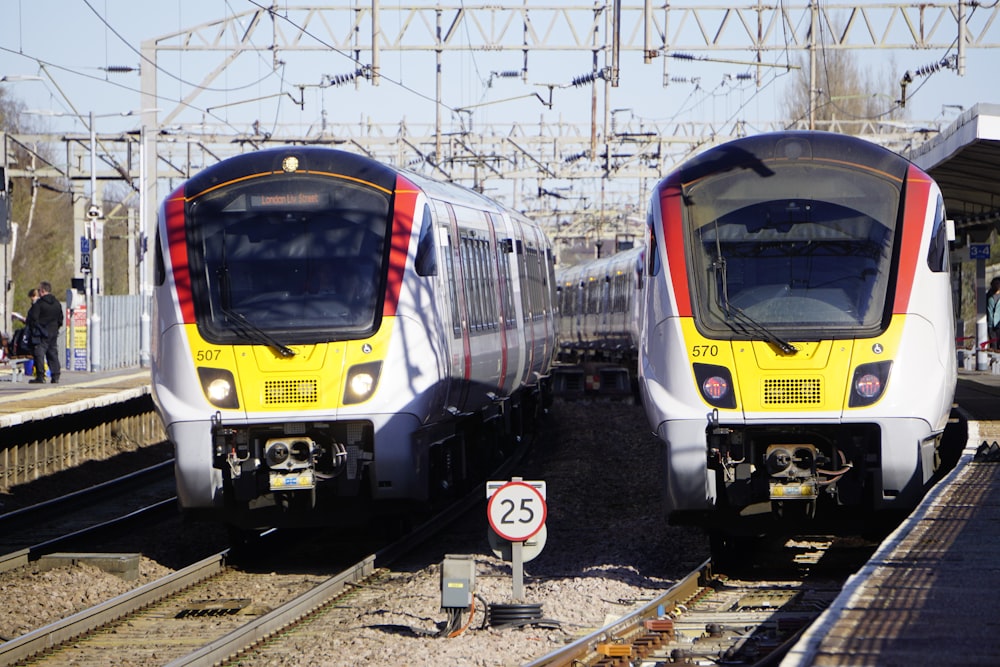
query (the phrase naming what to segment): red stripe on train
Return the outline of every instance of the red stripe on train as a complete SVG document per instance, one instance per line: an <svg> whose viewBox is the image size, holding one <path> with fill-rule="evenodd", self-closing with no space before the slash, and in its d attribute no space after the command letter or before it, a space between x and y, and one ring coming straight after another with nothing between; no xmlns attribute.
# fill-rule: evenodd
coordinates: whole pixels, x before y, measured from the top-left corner
<svg viewBox="0 0 1000 667"><path fill-rule="evenodd" d="M397 176L394 197L394 206L387 280L383 312L383 317L395 316L399 301L412 230L414 210L419 190L416 186L402 176Z"/></svg>
<svg viewBox="0 0 1000 667"><path fill-rule="evenodd" d="M927 219L931 181L927 175L916 167L911 165L907 175L905 190L903 227L893 308L893 313L903 313L907 311L912 293L917 264L923 257L920 252L921 242Z"/></svg>
<svg viewBox="0 0 1000 667"><path fill-rule="evenodd" d="M191 289L191 280L185 226L185 208L184 189L182 185L167 197L164 203L165 215L166 241L169 251L175 291L177 295L177 300L181 313L181 318L184 323L195 323L194 307Z"/></svg>
<svg viewBox="0 0 1000 667"><path fill-rule="evenodd" d="M676 174L662 185L659 191L662 231L666 252L665 264L669 267L671 281L676 302L677 315L682 317L691 316L692 312L684 246L682 196L679 178Z"/></svg>

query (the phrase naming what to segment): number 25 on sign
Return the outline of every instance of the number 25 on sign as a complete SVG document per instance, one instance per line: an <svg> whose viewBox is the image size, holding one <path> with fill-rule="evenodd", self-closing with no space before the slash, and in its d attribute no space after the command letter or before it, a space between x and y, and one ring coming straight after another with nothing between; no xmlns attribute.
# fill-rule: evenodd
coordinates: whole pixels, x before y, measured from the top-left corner
<svg viewBox="0 0 1000 667"><path fill-rule="evenodd" d="M499 537L512 542L523 542L528 540L539 532L545 524L547 511L545 497L545 483L536 481L531 482L515 479L509 482L488 482L487 487L488 500L487 512L490 526Z"/></svg>

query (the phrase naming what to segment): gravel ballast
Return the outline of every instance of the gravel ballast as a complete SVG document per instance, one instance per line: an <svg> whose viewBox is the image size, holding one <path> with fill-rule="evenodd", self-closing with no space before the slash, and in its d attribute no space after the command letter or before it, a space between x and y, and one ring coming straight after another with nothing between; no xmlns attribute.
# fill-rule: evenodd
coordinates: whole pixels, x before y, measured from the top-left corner
<svg viewBox="0 0 1000 667"><path fill-rule="evenodd" d="M511 565L492 554L487 538L488 525L485 501L418 552L395 564L372 584L274 642L240 658L239 665L463 665L502 666L523 664L630 611L666 589L708 557L708 541L698 529L668 526L663 517L660 496L660 447L649 430L641 407L624 402L556 400L543 426L543 431L526 462L515 474L527 480L545 480L547 489L547 540L539 556L525 564L524 600L512 601ZM0 575L4 595L0 608L0 637L6 640L123 592L134 584L84 565L41 572L29 566ZM441 608L440 565L446 554L470 554L475 559L477 607L467 628L452 638L436 636L448 618ZM541 604L545 623L521 628L484 626L483 606L515 603ZM139 585L169 571L160 562L142 558Z"/></svg>

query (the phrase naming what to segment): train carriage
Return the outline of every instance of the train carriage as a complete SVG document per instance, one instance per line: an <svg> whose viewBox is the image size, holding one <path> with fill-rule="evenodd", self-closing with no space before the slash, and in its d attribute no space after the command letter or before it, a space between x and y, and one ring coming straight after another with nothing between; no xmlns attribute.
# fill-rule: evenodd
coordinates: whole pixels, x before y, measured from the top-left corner
<svg viewBox="0 0 1000 667"><path fill-rule="evenodd" d="M473 477L495 455L504 438L536 414L555 350L552 253L547 238L533 222L474 192L396 169L362 156L322 147L285 147L232 157L200 172L169 195L161 207L157 233L152 360L152 395L175 450L179 503L186 515L220 520L240 528L343 523L371 509L421 506Z"/></svg>
<svg viewBox="0 0 1000 667"><path fill-rule="evenodd" d="M608 256L560 269L556 274L557 294L559 305L559 339L561 358L568 361L594 359L618 361L634 367L638 336L640 296L644 277L644 246L640 244Z"/></svg>
<svg viewBox="0 0 1000 667"><path fill-rule="evenodd" d="M696 517L733 528L760 516L769 520L815 516L817 508L908 509L914 506L937 468L939 443L951 410L956 378L947 224L940 191L932 179L904 158L861 139L828 133L782 132L741 139L708 150L684 164L657 184L650 201L645 292L639 346L640 389L649 422L662 445L666 511L674 521Z"/></svg>

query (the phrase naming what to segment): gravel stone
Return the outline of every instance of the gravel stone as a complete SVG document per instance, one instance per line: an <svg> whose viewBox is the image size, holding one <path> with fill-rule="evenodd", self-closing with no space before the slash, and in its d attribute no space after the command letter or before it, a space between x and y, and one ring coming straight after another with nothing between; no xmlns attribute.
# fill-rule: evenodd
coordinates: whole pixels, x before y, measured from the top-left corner
<svg viewBox="0 0 1000 667"><path fill-rule="evenodd" d="M337 603L338 613L323 613L232 663L242 665L407 665L411 667L450 665L501 667L526 663L631 611L673 584L709 556L707 538L695 528L667 526L660 503L660 446L649 430L641 407L626 402L557 400L546 419L538 443L517 474L527 480L545 480L547 487L547 541L541 553L525 565L525 599L519 602L541 604L543 616L554 624L499 628L484 625L484 605L513 604L511 566L492 553L487 538L488 524L483 507L466 515L431 543L394 566L373 584L358 589L359 604ZM144 556L138 582L127 582L84 564L40 573L29 565L0 575L0 639L10 639L162 576L169 568ZM440 606L440 565L446 554L473 554L476 565L476 608L467 628L454 638L436 637L448 618Z"/></svg>

